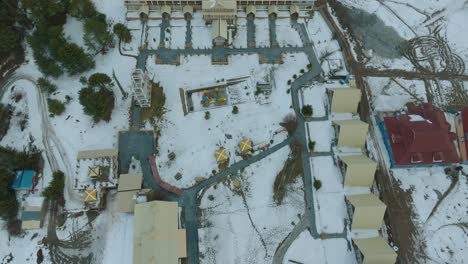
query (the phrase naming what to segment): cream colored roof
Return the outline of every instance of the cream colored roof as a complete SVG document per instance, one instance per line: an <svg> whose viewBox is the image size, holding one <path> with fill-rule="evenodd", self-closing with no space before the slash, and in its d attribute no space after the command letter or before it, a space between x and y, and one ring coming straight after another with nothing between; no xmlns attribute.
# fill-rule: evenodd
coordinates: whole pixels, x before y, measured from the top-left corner
<svg viewBox="0 0 468 264"><path fill-rule="evenodd" d="M183 7L183 12L184 14L188 13L192 15L193 13L193 6L187 5Z"/></svg>
<svg viewBox="0 0 468 264"><path fill-rule="evenodd" d="M228 38L227 31L227 21L223 19L217 19L212 22L212 38L214 39L218 37L223 37L221 38L227 39Z"/></svg>
<svg viewBox="0 0 468 264"><path fill-rule="evenodd" d="M154 201L146 203L135 204L134 233L134 240L133 263L136 264L179 264L179 258L183 258L187 257L186 250L186 233L184 229L178 229L178 206L177 202L171 202Z"/></svg>
<svg viewBox="0 0 468 264"><path fill-rule="evenodd" d="M333 91L331 110L332 113L351 113L356 114L358 110L358 105L361 99L361 92L359 89L351 88L334 88L329 90Z"/></svg>
<svg viewBox="0 0 468 264"><path fill-rule="evenodd" d="M256 13L256 7L253 5L248 5L246 8L246 12L247 14L251 13L255 15Z"/></svg>
<svg viewBox="0 0 468 264"><path fill-rule="evenodd" d="M274 13L278 14L278 6L274 5L269 5L268 8L268 14L270 14Z"/></svg>
<svg viewBox="0 0 468 264"><path fill-rule="evenodd" d="M347 165L346 172L344 178L344 185L349 186L369 186L369 187L373 184L375 172L376 171L377 163L363 154L355 155L339 156L340 160L341 160Z"/></svg>
<svg viewBox="0 0 468 264"><path fill-rule="evenodd" d="M377 230L381 228L382 223L386 208L386 205L380 201L378 197L373 194L362 194L360 195L355 195L345 196L348 200L354 207L354 212L352 222L352 229L372 229Z"/></svg>
<svg viewBox="0 0 468 264"><path fill-rule="evenodd" d="M395 264L397 256L396 252L392 249L382 237L378 236L378 237L362 239L353 239L353 241L359 249L364 256L363 260L363 264Z"/></svg>
<svg viewBox="0 0 468 264"><path fill-rule="evenodd" d="M337 146L339 147L362 148L364 148L367 136L368 128L368 124L356 119L348 120L333 121L333 123L339 126L339 131L338 142Z"/></svg>
<svg viewBox="0 0 468 264"><path fill-rule="evenodd" d="M237 8L237 3L236 1L222 0L212 1L206 0L208 1L202 1L202 10L205 11L211 9L215 10L218 9L232 9L236 10Z"/></svg>
<svg viewBox="0 0 468 264"><path fill-rule="evenodd" d="M140 190L142 185L143 174L139 173L140 174L121 174L119 178L118 191L136 190Z"/></svg>
<svg viewBox="0 0 468 264"><path fill-rule="evenodd" d="M166 13L170 15L171 13L171 7L167 5L163 5L161 8L161 14L162 14Z"/></svg>
<svg viewBox="0 0 468 264"><path fill-rule="evenodd" d="M291 5L290 8L290 14L294 14L295 13L299 14L300 10L298 6L296 5Z"/></svg>
<svg viewBox="0 0 468 264"><path fill-rule="evenodd" d="M80 151L78 154L77 160L78 159L93 159L107 157L117 156L118 154L118 150L116 149L98 149L96 150Z"/></svg>
<svg viewBox="0 0 468 264"><path fill-rule="evenodd" d="M21 224L21 228L25 230L32 229L37 229L41 228L40 223L40 221L34 220L28 220L26 221L22 221Z"/></svg>
<svg viewBox="0 0 468 264"><path fill-rule="evenodd" d="M98 166L92 166L94 167L89 167L88 170L88 176L92 178L99 177L101 176L101 168Z"/></svg>
<svg viewBox="0 0 468 264"><path fill-rule="evenodd" d="M117 207L120 212L126 213L130 213L134 211L135 201L133 198L137 193L137 191L126 191L122 192L118 192L117 195Z"/></svg>

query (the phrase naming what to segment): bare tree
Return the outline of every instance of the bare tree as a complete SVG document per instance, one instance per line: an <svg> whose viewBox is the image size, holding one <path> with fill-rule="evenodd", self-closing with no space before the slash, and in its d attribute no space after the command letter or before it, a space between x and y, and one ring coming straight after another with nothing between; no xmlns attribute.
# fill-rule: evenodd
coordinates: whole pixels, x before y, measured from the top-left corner
<svg viewBox="0 0 468 264"><path fill-rule="evenodd" d="M297 121L296 116L292 113L289 114L283 118L283 121L279 124L287 130L289 134L292 134L297 128Z"/></svg>

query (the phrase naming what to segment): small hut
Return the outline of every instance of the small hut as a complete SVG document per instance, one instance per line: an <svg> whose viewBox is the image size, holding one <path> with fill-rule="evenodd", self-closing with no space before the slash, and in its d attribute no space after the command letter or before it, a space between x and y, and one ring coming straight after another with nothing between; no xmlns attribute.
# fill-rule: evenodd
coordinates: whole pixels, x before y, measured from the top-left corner
<svg viewBox="0 0 468 264"><path fill-rule="evenodd" d="M100 178L102 174L101 173L101 168L99 166L95 166L93 167L89 167L88 171L88 175L91 179L95 179Z"/></svg>
<svg viewBox="0 0 468 264"><path fill-rule="evenodd" d="M239 144L239 148L242 154L244 154L252 150L253 143L252 140L245 138L241 140Z"/></svg>
<svg viewBox="0 0 468 264"><path fill-rule="evenodd" d="M94 203L97 199L97 190L95 189L88 189L86 190L85 191L85 195L84 199L85 203Z"/></svg>
<svg viewBox="0 0 468 264"><path fill-rule="evenodd" d="M229 158L229 156L225 148L221 147L217 150L216 149L215 156L216 160L218 163L219 164L226 162Z"/></svg>

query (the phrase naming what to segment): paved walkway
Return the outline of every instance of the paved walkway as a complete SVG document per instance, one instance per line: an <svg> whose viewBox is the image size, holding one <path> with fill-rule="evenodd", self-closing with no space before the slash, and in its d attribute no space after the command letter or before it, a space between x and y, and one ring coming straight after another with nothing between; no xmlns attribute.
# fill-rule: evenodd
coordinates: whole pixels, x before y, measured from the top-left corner
<svg viewBox="0 0 468 264"><path fill-rule="evenodd" d="M269 36L270 46L273 47L278 47L279 45L277 41L276 28L276 15L269 15L268 21L269 23Z"/></svg>
<svg viewBox="0 0 468 264"><path fill-rule="evenodd" d="M255 48L256 44L256 40L255 36L256 28L254 21L254 16L249 14L247 17L247 25L246 23L247 31L247 47L250 48Z"/></svg>
<svg viewBox="0 0 468 264"><path fill-rule="evenodd" d="M199 264L198 229L197 211L199 206L197 202L197 195L203 189L270 155L280 149L286 146L293 140L299 140L304 146L308 145L308 138L306 134L305 120L300 111L299 96L299 90L303 87L310 85L313 81L321 78L321 67L312 45L308 38L302 37L303 47L278 47L276 40L276 23L275 19L270 19L270 40L273 47L265 48L256 48L251 45L247 48L228 48L218 47L214 49L170 49L162 48L155 50L141 50L137 60L137 68L144 68L148 57L153 55L157 56L160 63L171 62L183 55L211 55L217 60L227 59L228 55L247 54L258 54L264 63L270 63L275 61L285 53L297 53L302 52L306 53L312 68L294 81L291 86L293 108L296 114L298 122L298 127L295 133L286 140L247 160L242 160L232 165L227 169L190 188L184 190L183 194L178 197L171 197L171 200L178 201L180 206L184 208L184 225L187 232L187 254L189 264ZM303 218L288 236L275 254L274 263L280 263L289 246L302 231L308 229L313 237L317 239L324 238L347 238L346 228L342 233L319 234L317 229L314 202L314 193L310 163L311 154L307 147L304 147L301 154L306 207ZM297 25L293 26L299 33L307 35L305 27ZM255 28L252 20L248 20L248 24L253 25L253 29L248 30L248 44L255 35L249 37L249 31L252 32ZM314 121L327 120L328 116L314 119ZM165 31L161 24L161 32ZM163 41L163 33L161 33L161 41Z"/></svg>

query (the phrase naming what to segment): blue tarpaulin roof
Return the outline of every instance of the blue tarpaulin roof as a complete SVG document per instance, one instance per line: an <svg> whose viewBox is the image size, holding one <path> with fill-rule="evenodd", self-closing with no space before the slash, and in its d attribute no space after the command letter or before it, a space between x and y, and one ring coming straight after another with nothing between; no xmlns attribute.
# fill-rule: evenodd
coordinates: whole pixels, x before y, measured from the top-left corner
<svg viewBox="0 0 468 264"><path fill-rule="evenodd" d="M35 220L39 221L41 218L41 212L39 211L23 211L21 215L21 220L24 221L28 221Z"/></svg>
<svg viewBox="0 0 468 264"><path fill-rule="evenodd" d="M16 171L16 176L14 181L12 185L12 188L16 190L19 189L31 189L33 181L33 178L35 174L35 171L31 170L24 170L20 171Z"/></svg>

